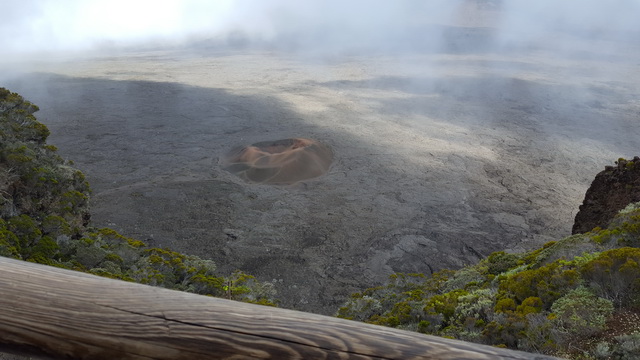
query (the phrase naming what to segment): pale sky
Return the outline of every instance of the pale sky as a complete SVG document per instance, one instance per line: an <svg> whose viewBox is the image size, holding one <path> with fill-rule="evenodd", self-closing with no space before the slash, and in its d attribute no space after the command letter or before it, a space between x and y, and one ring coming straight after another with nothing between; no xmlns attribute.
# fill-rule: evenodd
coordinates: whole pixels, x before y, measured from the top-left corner
<svg viewBox="0 0 640 360"><path fill-rule="evenodd" d="M345 48L356 42L375 44L382 41L395 42L399 37L421 39L430 35L415 31L426 23L448 23L465 0L214 0L0 0L3 17L0 27L0 50L8 53L59 50L82 50L106 44L124 45L154 41L180 42L197 37L201 39L222 37L232 33L241 34L251 40L273 41L300 36L307 40L328 44L344 41ZM495 25L500 29L504 39L527 41L541 36L551 29L560 27L574 31L583 31L593 36L603 29L622 32L632 41L640 30L640 0L612 0L608 1L584 0L502 0L501 14Z"/></svg>

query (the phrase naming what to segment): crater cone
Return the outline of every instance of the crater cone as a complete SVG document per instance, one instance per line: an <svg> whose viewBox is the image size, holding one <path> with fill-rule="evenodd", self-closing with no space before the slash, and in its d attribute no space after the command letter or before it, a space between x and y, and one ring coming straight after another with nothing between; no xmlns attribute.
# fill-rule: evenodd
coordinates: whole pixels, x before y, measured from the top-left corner
<svg viewBox="0 0 640 360"><path fill-rule="evenodd" d="M251 183L270 184L279 184L283 185L295 183L320 176L327 172L333 160L333 153L329 147L314 140L303 138L292 138L283 140L259 142L252 145L234 149L221 159L221 164L224 169Z"/></svg>

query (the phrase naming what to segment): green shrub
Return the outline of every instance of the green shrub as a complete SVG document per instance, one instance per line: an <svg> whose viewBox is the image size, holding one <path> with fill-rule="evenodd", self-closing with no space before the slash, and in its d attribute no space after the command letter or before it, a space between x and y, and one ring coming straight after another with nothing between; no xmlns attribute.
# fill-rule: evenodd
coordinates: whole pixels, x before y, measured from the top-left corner
<svg viewBox="0 0 640 360"><path fill-rule="evenodd" d="M620 210L619 214L628 214L640 210L640 202L635 202L637 203L631 203L626 206L623 210Z"/></svg>
<svg viewBox="0 0 640 360"><path fill-rule="evenodd" d="M69 225L63 217L54 215L49 215L43 219L40 226L43 234L52 236L54 238L61 235L65 235L69 236L73 234Z"/></svg>
<svg viewBox="0 0 640 360"><path fill-rule="evenodd" d="M520 264L531 265L539 263L539 257L544 257L545 250L551 248L558 243L555 241L551 241L546 243L540 248L525 254L521 257Z"/></svg>
<svg viewBox="0 0 640 360"><path fill-rule="evenodd" d="M538 297L528 297L518 306L516 307L516 311L524 316L529 315L527 314L537 313L541 312L543 308L543 304L542 300Z"/></svg>
<svg viewBox="0 0 640 360"><path fill-rule="evenodd" d="M607 359L611 358L612 354L612 351L611 346L608 342L604 341L596 344L596 346L592 351L593 356L597 359Z"/></svg>
<svg viewBox="0 0 640 360"><path fill-rule="evenodd" d="M571 338L591 336L604 329L607 318L612 314L614 307L611 301L597 296L584 287L578 287L556 301L552 305L551 310L554 316L553 321L557 326L562 331Z"/></svg>
<svg viewBox="0 0 640 360"><path fill-rule="evenodd" d="M36 244L31 247L27 259L39 257L54 260L58 252L59 248L58 244L49 236L43 236L38 240Z"/></svg>
<svg viewBox="0 0 640 360"><path fill-rule="evenodd" d="M526 270L518 273L508 278L500 284L499 288L504 297L511 297L520 305L526 299L532 297L537 297L542 300L544 309L548 309L554 301L579 284L580 280L580 274L569 265L560 261L556 261L535 269Z"/></svg>
<svg viewBox="0 0 640 360"><path fill-rule="evenodd" d="M552 322L548 320L547 314L542 313L530 313L525 316L526 325L519 337L517 348L521 350L538 353L548 354L552 354L557 350L558 346L557 342L554 339L554 330Z"/></svg>
<svg viewBox="0 0 640 360"><path fill-rule="evenodd" d="M11 258L22 259L22 257L20 254L20 241L14 233L7 229L3 225L4 221L0 218L0 256L11 257Z"/></svg>
<svg viewBox="0 0 640 360"><path fill-rule="evenodd" d="M619 343L615 347L613 352L616 356L616 358L621 359L629 360L636 359L640 359L640 331L636 331L632 333L619 336L616 337L616 341Z"/></svg>
<svg viewBox="0 0 640 360"><path fill-rule="evenodd" d="M499 313L496 313L492 321L487 324L482 331L483 341L488 344L496 346L504 346L512 348L517 348L519 340L522 336L522 332L526 329L526 319L520 315L514 312L503 312Z"/></svg>
<svg viewBox="0 0 640 360"><path fill-rule="evenodd" d="M455 290L447 293L431 296L433 297L428 298L424 307L424 311L429 314L439 314L443 315L444 326L448 326L453 316L458 305L458 302L461 297L468 294L468 292L460 289L461 290Z"/></svg>
<svg viewBox="0 0 640 360"><path fill-rule="evenodd" d="M498 300L495 306L495 312L499 313L503 313L512 312L516 310L516 304L514 300L510 298L503 298L499 300Z"/></svg>
<svg viewBox="0 0 640 360"><path fill-rule="evenodd" d="M40 230L37 222L32 218L27 215L22 215L13 217L8 220L7 225L8 230L15 234L19 240L19 248L26 248L34 244L38 241L42 235L42 231Z"/></svg>
<svg viewBox="0 0 640 360"><path fill-rule="evenodd" d="M640 249L636 248L624 247L603 252L597 257L583 265L580 271L590 286L595 290L597 294L607 299L611 300L618 306L640 302Z"/></svg>
<svg viewBox="0 0 640 360"><path fill-rule="evenodd" d="M477 286L481 286L488 279L475 267L466 267L457 271L451 276L448 279L443 286L443 291L448 292L457 289L464 289L472 292L472 287Z"/></svg>
<svg viewBox="0 0 640 360"><path fill-rule="evenodd" d="M336 315L338 317L352 320L363 321L363 322L368 320L375 316L380 316L383 311L382 305L380 300L365 294L364 296L352 297L344 306L340 307Z"/></svg>
<svg viewBox="0 0 640 360"><path fill-rule="evenodd" d="M517 266L520 259L520 255L510 254L503 251L499 251L491 254L484 260L482 264L486 265L488 274L498 275L508 270Z"/></svg>
<svg viewBox="0 0 640 360"><path fill-rule="evenodd" d="M457 300L458 305L455 310L455 317L461 320L468 317L475 318L473 319L487 321L492 316L495 302L495 290L491 289L479 289L464 295L460 295Z"/></svg>

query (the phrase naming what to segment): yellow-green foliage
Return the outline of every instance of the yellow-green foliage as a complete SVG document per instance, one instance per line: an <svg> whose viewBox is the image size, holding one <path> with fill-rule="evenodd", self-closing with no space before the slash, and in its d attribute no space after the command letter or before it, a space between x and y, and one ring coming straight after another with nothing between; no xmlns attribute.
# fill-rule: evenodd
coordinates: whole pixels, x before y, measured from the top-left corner
<svg viewBox="0 0 640 360"><path fill-rule="evenodd" d="M4 174L0 185L0 217L7 218L18 215L26 215L39 219L52 215L63 217L75 227L82 225L87 213L87 198L89 187L81 173L66 166L63 159L56 154L56 147L44 144L49 133L45 125L38 122L33 114L38 108L19 96L4 89L0 89L0 151L0 174Z"/></svg>
<svg viewBox="0 0 640 360"><path fill-rule="evenodd" d="M611 300L617 305L634 304L640 304L640 248L624 247L603 252L597 257L586 263L581 269L582 272L589 285L593 288L598 295Z"/></svg>
<svg viewBox="0 0 640 360"><path fill-rule="evenodd" d="M621 215L622 215L633 212L637 210L640 210L640 202L635 202L637 203L632 203L628 205L622 210L618 213Z"/></svg>
<svg viewBox="0 0 640 360"><path fill-rule="evenodd" d="M457 305L454 313L455 321L459 323L465 323L471 318L474 322L474 326L480 326L486 323L493 316L495 303L495 291L491 289L479 289L468 294L459 296L457 300Z"/></svg>
<svg viewBox="0 0 640 360"><path fill-rule="evenodd" d="M117 245L126 243L127 244L134 248L143 248L147 245L143 242L132 238L126 237L118 233L114 230L109 228L101 228L96 232L92 234L94 236L102 240L108 245Z"/></svg>
<svg viewBox="0 0 640 360"><path fill-rule="evenodd" d="M426 301L424 308L425 312L432 314L441 314L444 316L443 321L447 324L452 317L458 305L458 300L460 297L468 295L467 291L461 289L445 293L432 296Z"/></svg>
<svg viewBox="0 0 640 360"><path fill-rule="evenodd" d="M492 253L478 264L453 272L434 274L434 277L415 275L395 274L387 285L375 287L353 296L338 312L338 316L390 326L488 344L564 356L573 356L567 344L588 343L578 355L596 351L596 343L592 337L606 334L606 320L616 308L640 306L640 248L619 246L631 244L640 246L640 203L623 210L607 229L594 229L591 233L571 236L561 240L547 243L543 247L524 254ZM625 353L633 335L625 335L608 344L611 356Z"/></svg>
<svg viewBox="0 0 640 360"><path fill-rule="evenodd" d="M542 311L544 305L542 300L538 297L532 297L534 296L526 298L516 309L516 312L520 313L523 315L527 315L531 313L538 313Z"/></svg>
<svg viewBox="0 0 640 360"><path fill-rule="evenodd" d="M155 248L147 248L144 243L121 235L111 229L87 229L79 239L68 236L69 226L63 218L55 216L48 216L41 222L26 215L21 215L11 218L7 221L0 219L0 256L7 256L19 259L76 270L85 271L102 276L186 291L267 305L274 305L273 298L275 294L272 284L259 282L252 276L238 271L227 277L217 276L215 262L165 249Z"/></svg>
<svg viewBox="0 0 640 360"><path fill-rule="evenodd" d="M548 254L550 250L548 250L552 248L559 243L555 241L551 241L546 243L540 248L523 255L520 261L520 264L530 264L534 265L539 263L541 259L545 258Z"/></svg>
<svg viewBox="0 0 640 360"><path fill-rule="evenodd" d="M40 224L43 234L49 235L54 238L65 235L70 236L73 234L70 226L65 219L59 216L53 215L49 215L44 218Z"/></svg>
<svg viewBox="0 0 640 360"><path fill-rule="evenodd" d="M36 243L38 239L42 236L42 231L40 230L36 221L30 217L26 215L21 215L19 216L13 217L8 220L7 225L8 229L15 234L18 238L20 247L26 247Z"/></svg>
<svg viewBox="0 0 640 360"><path fill-rule="evenodd" d="M603 245L614 246L640 246L640 203L635 203L629 205L618 214L607 229L595 228L590 234L593 242Z"/></svg>
<svg viewBox="0 0 640 360"><path fill-rule="evenodd" d="M495 307L495 312L500 313L505 313L512 312L516 310L516 301L511 298L502 298L497 301Z"/></svg>
<svg viewBox="0 0 640 360"><path fill-rule="evenodd" d="M579 285L580 277L579 273L571 265L563 264L560 260L555 262L533 269L520 272L504 280L499 287L502 297L508 297L512 298L519 304L529 297L536 297L541 298L547 310L554 301L571 289Z"/></svg>
<svg viewBox="0 0 640 360"><path fill-rule="evenodd" d="M20 259L22 258L19 250L20 248L19 243L20 241L16 235L11 231L7 229L6 222L2 219L0 219L0 256L4 256L9 257Z"/></svg>
<svg viewBox="0 0 640 360"><path fill-rule="evenodd" d="M519 261L521 257L520 255L512 254L505 253L504 251L499 251L491 254L485 259L480 264L486 266L486 273L494 275L498 275L508 270L517 266Z"/></svg>
<svg viewBox="0 0 640 360"><path fill-rule="evenodd" d="M45 144L50 131L44 125L38 122L33 114L39 109L18 95L0 87L0 175L0 217L7 219L19 215L27 215L39 220L47 216L60 216L70 223L73 229L85 224L87 213L89 187L83 176L79 171L69 168L61 157L56 154L56 147Z"/></svg>
<svg viewBox="0 0 640 360"><path fill-rule="evenodd" d="M498 313L482 328L482 338L480 339L482 342L496 346L503 347L517 348L520 336L526 330L526 319L521 314L510 311Z"/></svg>
<svg viewBox="0 0 640 360"><path fill-rule="evenodd" d="M361 293L353 294L347 304L338 310L337 316L344 318L391 326L402 326L416 318L420 318L423 322L423 327L435 326L439 327L443 319L439 316L433 317L434 312L429 310L426 300L435 295L442 294L449 277L454 272L446 270L427 276L420 274L410 274L398 273L390 276L389 283L385 286L370 288ZM430 306L438 305L433 302ZM424 326L428 322L430 326Z"/></svg>
<svg viewBox="0 0 640 360"><path fill-rule="evenodd" d="M551 308L553 321L558 326L555 326L571 338L590 336L595 334L600 331L604 330L606 320L612 313L614 309L612 301L598 297L585 287L578 287L556 301Z"/></svg>

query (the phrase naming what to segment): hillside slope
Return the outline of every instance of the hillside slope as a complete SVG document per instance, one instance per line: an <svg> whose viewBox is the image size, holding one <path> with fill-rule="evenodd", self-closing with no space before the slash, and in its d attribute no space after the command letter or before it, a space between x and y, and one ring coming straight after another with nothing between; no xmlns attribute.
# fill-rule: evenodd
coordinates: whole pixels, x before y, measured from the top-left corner
<svg viewBox="0 0 640 360"><path fill-rule="evenodd" d="M0 255L119 279L209 295L264 304L272 304L273 288L270 283L259 283L251 276L239 271L226 276L219 274L213 261L160 248L148 248L144 242L125 237L108 228L94 228L89 226L90 213L88 208L90 188L82 173L72 167L73 163L66 161L57 155L55 146L45 144L50 131L33 116L38 107L25 100L21 96L0 87Z"/></svg>
<svg viewBox="0 0 640 360"><path fill-rule="evenodd" d="M552 241L533 251L515 254L496 252L474 265L455 271L442 271L429 276L421 274L394 274L387 285L370 289L356 294L337 312L340 317L481 343L570 358L605 359L640 359L640 216L640 203L632 203L618 213L605 229L597 227L587 233L573 235L558 241Z"/></svg>

